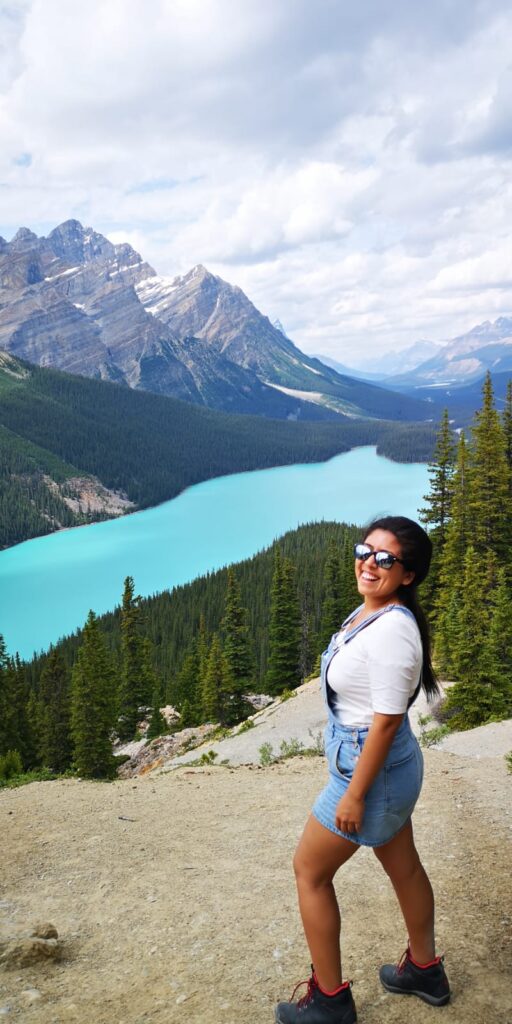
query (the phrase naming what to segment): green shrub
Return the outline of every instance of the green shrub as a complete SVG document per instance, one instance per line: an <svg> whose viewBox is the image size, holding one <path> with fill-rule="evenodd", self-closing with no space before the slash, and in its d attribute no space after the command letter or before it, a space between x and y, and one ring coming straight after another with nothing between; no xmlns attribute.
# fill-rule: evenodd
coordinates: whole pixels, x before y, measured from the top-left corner
<svg viewBox="0 0 512 1024"><path fill-rule="evenodd" d="M451 731L448 724L443 724L428 730L423 729L420 733L420 744L425 747L429 747L437 743Z"/></svg>
<svg viewBox="0 0 512 1024"><path fill-rule="evenodd" d="M201 756L197 762L201 765L209 765L213 764L218 755L214 750L210 750L206 752L203 752Z"/></svg>
<svg viewBox="0 0 512 1024"><path fill-rule="evenodd" d="M288 688L282 691L279 698L281 702L284 702L295 697L297 693L293 690Z"/></svg>
<svg viewBox="0 0 512 1024"><path fill-rule="evenodd" d="M52 781L64 777L63 775L55 775L51 769L43 767L34 769L14 775L7 779L0 777L0 788L16 788L20 786L34 782Z"/></svg>
<svg viewBox="0 0 512 1024"><path fill-rule="evenodd" d="M10 750L0 758L0 779L7 781L12 778L23 774L23 766L20 754L17 750Z"/></svg>
<svg viewBox="0 0 512 1024"><path fill-rule="evenodd" d="M505 755L505 760L507 767L508 772L512 774L512 751L511 751Z"/></svg>
<svg viewBox="0 0 512 1024"><path fill-rule="evenodd" d="M259 749L260 761L260 765L264 767L268 766L275 762L276 758L273 752L272 746L270 742L267 742L261 745Z"/></svg>
<svg viewBox="0 0 512 1024"><path fill-rule="evenodd" d="M238 730L237 734L240 734L246 732L255 727L255 722L251 719L246 719L241 725Z"/></svg>
<svg viewBox="0 0 512 1024"><path fill-rule="evenodd" d="M303 753L304 749L304 745L297 738L293 737L288 741L283 739L280 748L280 754L283 759L297 756Z"/></svg>

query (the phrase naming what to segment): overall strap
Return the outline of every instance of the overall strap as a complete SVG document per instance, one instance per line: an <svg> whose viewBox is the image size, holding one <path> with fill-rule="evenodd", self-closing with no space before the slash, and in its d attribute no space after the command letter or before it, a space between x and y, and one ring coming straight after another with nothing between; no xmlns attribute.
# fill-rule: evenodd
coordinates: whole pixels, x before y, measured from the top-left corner
<svg viewBox="0 0 512 1024"><path fill-rule="evenodd" d="M325 660L322 671L322 677L325 683L325 697L328 709L332 712L329 696L330 688L327 679L327 671L334 656L343 644L347 644L352 639L363 629L376 619L386 612L396 609L409 616L416 622L416 618L411 610L405 606L398 604L391 604L373 613L363 620L353 629L349 631L345 637L340 637L338 633L334 633L328 648L324 654ZM407 711L416 699L421 688L422 680L422 671L419 680L414 692L407 703ZM365 604L361 604L343 622L340 630L344 629L356 616Z"/></svg>
<svg viewBox="0 0 512 1024"><path fill-rule="evenodd" d="M363 620L353 629L348 631L347 635L342 638L342 643L346 644L356 636L360 631L368 626L372 622L382 615L394 609L398 610L413 618L416 621L414 616L411 610L402 605L396 604L390 604L376 611ZM345 621L342 625L342 629L352 621L363 606L361 604Z"/></svg>

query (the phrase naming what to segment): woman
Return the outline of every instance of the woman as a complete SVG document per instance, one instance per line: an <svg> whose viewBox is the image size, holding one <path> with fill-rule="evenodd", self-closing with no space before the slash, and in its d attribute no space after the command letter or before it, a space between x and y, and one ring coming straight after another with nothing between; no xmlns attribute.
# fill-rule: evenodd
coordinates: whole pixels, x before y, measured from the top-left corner
<svg viewBox="0 0 512 1024"><path fill-rule="evenodd" d="M330 780L316 800L295 855L294 863L302 922L314 966L306 994L296 1002L279 1002L276 1011L277 1024L352 1024L357 1020L350 982L342 982L340 947L340 915L333 885L334 873L364 845L371 846L395 888L408 932L409 944L398 966L383 965L379 975L386 990L400 994L414 994L433 1005L444 1005L451 995L441 958L434 955L434 893L414 845L411 816L421 788L423 769L422 753L409 725L407 711L422 686L429 699L439 692L430 661L428 626L415 592L428 573L433 548L429 537L418 524L404 517L393 516L377 519L365 530L363 542L354 546L357 587L364 601L345 621L322 656L322 689L329 716L324 739Z"/></svg>

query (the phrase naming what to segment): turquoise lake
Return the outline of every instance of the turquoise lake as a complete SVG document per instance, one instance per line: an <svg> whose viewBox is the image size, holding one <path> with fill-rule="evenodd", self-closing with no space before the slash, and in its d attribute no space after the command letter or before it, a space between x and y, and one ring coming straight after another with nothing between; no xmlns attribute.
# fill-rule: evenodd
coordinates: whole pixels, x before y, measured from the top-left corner
<svg viewBox="0 0 512 1024"><path fill-rule="evenodd" d="M415 518L429 488L426 464L398 464L377 455L375 447L361 447L322 463L294 465L215 478L187 489L178 497L159 506L115 520L64 531L24 543L0 553L0 628L10 652L26 658L82 625L91 607L98 615L119 604L125 576L134 576L136 592L145 596L185 583L204 573L253 555L286 531L300 524L324 519L362 524L381 514L400 514Z"/></svg>

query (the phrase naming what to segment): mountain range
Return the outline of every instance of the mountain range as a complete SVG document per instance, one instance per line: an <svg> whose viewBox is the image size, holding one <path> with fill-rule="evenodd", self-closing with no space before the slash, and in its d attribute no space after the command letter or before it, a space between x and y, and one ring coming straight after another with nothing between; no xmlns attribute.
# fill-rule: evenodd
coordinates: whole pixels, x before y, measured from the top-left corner
<svg viewBox="0 0 512 1024"><path fill-rule="evenodd" d="M279 327L258 311L244 293L199 265L180 278L164 279L128 244L115 245L91 228L84 228L77 220L68 220L42 238L21 227L10 243L0 238L0 348L30 362L169 396L224 411L251 413L285 419L381 418L408 421L429 421L435 415L431 404L339 373L300 351Z"/></svg>
<svg viewBox="0 0 512 1024"><path fill-rule="evenodd" d="M327 365L335 369L338 373L351 375L361 379L383 383L394 374L403 373L407 371L414 371L419 364L433 357L439 350L441 343L424 340L420 340L404 349L394 352L389 351L380 356L373 355L362 364L349 366L327 356L319 355L318 358Z"/></svg>
<svg viewBox="0 0 512 1024"><path fill-rule="evenodd" d="M385 377L386 386L401 388L408 385L438 387L443 386L462 387L480 380L489 369L493 374L512 373L512 317L500 317L493 322L487 321L475 326L469 331L446 342L435 354L412 369L406 367L397 375Z"/></svg>

